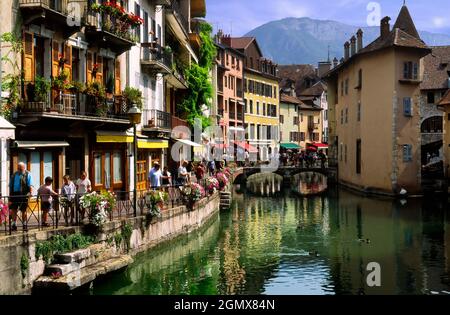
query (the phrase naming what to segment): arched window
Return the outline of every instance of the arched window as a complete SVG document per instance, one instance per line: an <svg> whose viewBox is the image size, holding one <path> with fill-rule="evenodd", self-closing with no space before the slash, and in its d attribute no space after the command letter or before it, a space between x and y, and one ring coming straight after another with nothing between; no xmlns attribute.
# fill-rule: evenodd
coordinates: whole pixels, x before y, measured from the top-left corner
<svg viewBox="0 0 450 315"><path fill-rule="evenodd" d="M443 118L438 116L434 116L427 119L422 123L421 130L422 133L442 133L443 131Z"/></svg>

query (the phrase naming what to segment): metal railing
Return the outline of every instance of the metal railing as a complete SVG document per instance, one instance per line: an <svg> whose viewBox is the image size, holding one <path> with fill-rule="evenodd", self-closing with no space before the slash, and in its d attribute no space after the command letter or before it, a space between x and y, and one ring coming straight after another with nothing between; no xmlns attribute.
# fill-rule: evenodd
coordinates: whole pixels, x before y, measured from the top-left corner
<svg viewBox="0 0 450 315"><path fill-rule="evenodd" d="M18 196L0 197L0 234L10 235L16 232L27 232L31 230L56 229L63 227L76 226L88 224L91 213L89 209L84 209L81 205L80 198L84 195L80 194L64 195L53 196L50 204L45 207L50 210L44 210L43 197L47 200L47 196ZM166 194L168 198L163 202L161 210L163 212L187 204L182 192L184 185L175 184L139 191L137 193L137 203L136 216L144 216L150 213L151 205L145 196L150 192L162 192ZM111 211L107 211L107 216L110 221L129 218L134 216L133 192L126 192L118 191L114 192L115 198L115 205ZM190 176L190 182L198 182L205 190L206 186L206 178L199 181Z"/></svg>
<svg viewBox="0 0 450 315"><path fill-rule="evenodd" d="M137 28L131 27L129 24L122 20L106 13L97 13L87 9L86 20L88 26L94 27L99 30L112 34L127 41L131 42L135 42L137 39Z"/></svg>
<svg viewBox="0 0 450 315"><path fill-rule="evenodd" d="M173 53L165 51L160 45L153 43L141 43L141 61L146 62L158 62L166 66L171 71L173 67Z"/></svg>
<svg viewBox="0 0 450 315"><path fill-rule="evenodd" d="M189 28L189 24L188 20L182 12L180 5L179 0L173 0L170 9L176 17L186 32L188 34L190 30Z"/></svg>
<svg viewBox="0 0 450 315"><path fill-rule="evenodd" d="M99 99L96 97L87 95L80 93L73 93L69 91L49 91L46 98L40 98L38 102L34 90L34 82L25 82L22 95L23 101L21 108L21 112L26 113L53 113L61 115L78 116L89 116L110 118L127 119L128 106L124 97L120 95L116 95L109 99Z"/></svg>
<svg viewBox="0 0 450 315"><path fill-rule="evenodd" d="M148 128L152 128L171 129L171 114L166 112L161 111L154 109L143 110L143 123L144 127Z"/></svg>

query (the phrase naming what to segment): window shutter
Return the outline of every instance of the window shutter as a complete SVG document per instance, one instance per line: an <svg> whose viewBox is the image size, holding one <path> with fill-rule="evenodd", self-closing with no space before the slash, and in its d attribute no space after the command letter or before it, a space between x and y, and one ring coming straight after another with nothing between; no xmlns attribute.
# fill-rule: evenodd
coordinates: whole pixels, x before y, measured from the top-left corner
<svg viewBox="0 0 450 315"><path fill-rule="evenodd" d="M409 145L403 145L403 161L406 162L411 162L412 160L412 145L407 144Z"/></svg>
<svg viewBox="0 0 450 315"><path fill-rule="evenodd" d="M24 76L24 80L27 81L33 81L35 76L34 69L35 69L34 50L34 35L31 33L24 32L23 37L23 52L24 58L23 62Z"/></svg>
<svg viewBox="0 0 450 315"><path fill-rule="evenodd" d="M413 79L416 80L418 79L418 64L416 63L414 63L413 68Z"/></svg>
<svg viewBox="0 0 450 315"><path fill-rule="evenodd" d="M412 115L412 102L411 98L404 98L403 101L403 106L404 116L409 117L413 116Z"/></svg>
<svg viewBox="0 0 450 315"><path fill-rule="evenodd" d="M96 75L96 79L98 82L103 83L103 57L99 56L97 56L97 61L96 61L98 66L98 70Z"/></svg>
<svg viewBox="0 0 450 315"><path fill-rule="evenodd" d="M52 76L55 77L59 75L59 63L60 51L60 47L59 42L55 41L53 41L52 46Z"/></svg>
<svg viewBox="0 0 450 315"><path fill-rule="evenodd" d="M121 94L121 77L120 62L117 58L116 60L115 63L115 93L117 94Z"/></svg>
<svg viewBox="0 0 450 315"><path fill-rule="evenodd" d="M68 71L69 76L68 77L70 81L72 78L72 48L70 45L66 44L64 46L64 58L66 59L64 67L65 70Z"/></svg>
<svg viewBox="0 0 450 315"><path fill-rule="evenodd" d="M87 52L87 68L86 66L87 72L87 82L92 82L93 80L92 76L93 66L93 53L91 52Z"/></svg>

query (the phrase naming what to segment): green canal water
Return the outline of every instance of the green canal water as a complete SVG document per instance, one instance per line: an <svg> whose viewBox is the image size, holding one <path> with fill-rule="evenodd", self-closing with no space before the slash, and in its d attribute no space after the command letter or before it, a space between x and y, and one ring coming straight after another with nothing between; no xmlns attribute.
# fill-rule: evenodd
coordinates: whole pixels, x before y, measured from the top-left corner
<svg viewBox="0 0 450 315"><path fill-rule="evenodd" d="M326 194L318 195L316 193L324 188L325 182L319 175L307 174L297 178L290 187L283 187L281 179L273 175L263 175L250 180L246 187L235 187L233 206L230 211L221 213L198 232L178 239L138 256L134 264L124 271L94 283L90 293L98 295L124 295L227 294L282 294L450 294L450 212L445 201L422 199L399 201L368 198L343 190L329 190ZM370 262L377 262L381 268L381 287L368 287L366 280L369 273L366 268ZM310 192L315 194L304 198L299 192L304 194Z"/></svg>

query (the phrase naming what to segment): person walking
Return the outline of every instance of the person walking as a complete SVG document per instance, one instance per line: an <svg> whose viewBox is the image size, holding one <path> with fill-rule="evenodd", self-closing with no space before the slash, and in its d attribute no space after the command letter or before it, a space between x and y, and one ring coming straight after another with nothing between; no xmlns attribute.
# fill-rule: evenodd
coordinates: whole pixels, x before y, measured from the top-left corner
<svg viewBox="0 0 450 315"><path fill-rule="evenodd" d="M63 178L63 186L61 190L62 194L62 195L67 201L67 203L64 208L66 224L68 224L69 222L69 217L70 215L70 225L73 225L75 216L75 203L77 190L75 185L71 180L69 175L65 175Z"/></svg>
<svg viewBox="0 0 450 315"><path fill-rule="evenodd" d="M44 227L48 227L50 226L47 221L48 221L48 214L53 208L53 197L57 197L58 193L54 191L52 187L53 181L54 180L50 177L46 177L44 185L40 186L40 187L37 192L38 198L40 201L41 208L42 214L42 222L41 226Z"/></svg>
<svg viewBox="0 0 450 315"><path fill-rule="evenodd" d="M188 166L188 162L187 161L183 161L178 169L178 177L179 185L183 186L187 184L189 181L189 174L186 168Z"/></svg>
<svg viewBox="0 0 450 315"><path fill-rule="evenodd" d="M172 177L170 172L169 171L167 166L165 166L162 173L161 182L162 182L162 186L167 187L171 186L172 184Z"/></svg>
<svg viewBox="0 0 450 315"><path fill-rule="evenodd" d="M84 195L90 193L92 188L91 185L91 181L88 179L87 174L84 170L81 174L80 178L79 178L76 183L77 193L76 199L77 197L77 205L79 212L81 216L80 217L81 221L83 221L85 215L86 209L82 208L80 204L79 203L79 199Z"/></svg>
<svg viewBox="0 0 450 315"><path fill-rule="evenodd" d="M28 201L33 191L32 178L31 174L27 171L25 163L21 162L17 165L17 170L12 176L10 182L10 187L11 196L9 202L9 207L11 211L11 218L12 222L11 231L17 231L17 223L16 225L18 211L20 210L22 215L22 223L24 231L27 231L27 215Z"/></svg>
<svg viewBox="0 0 450 315"><path fill-rule="evenodd" d="M196 179L197 179L197 183L200 183L201 181L204 177L205 171L205 167L204 167L202 162L200 162L197 167L195 171Z"/></svg>
<svg viewBox="0 0 450 315"><path fill-rule="evenodd" d="M160 166L158 162L153 163L153 167L150 172L148 178L148 180L150 187L148 188L153 189L157 189L161 187L161 181L162 173L160 169Z"/></svg>

